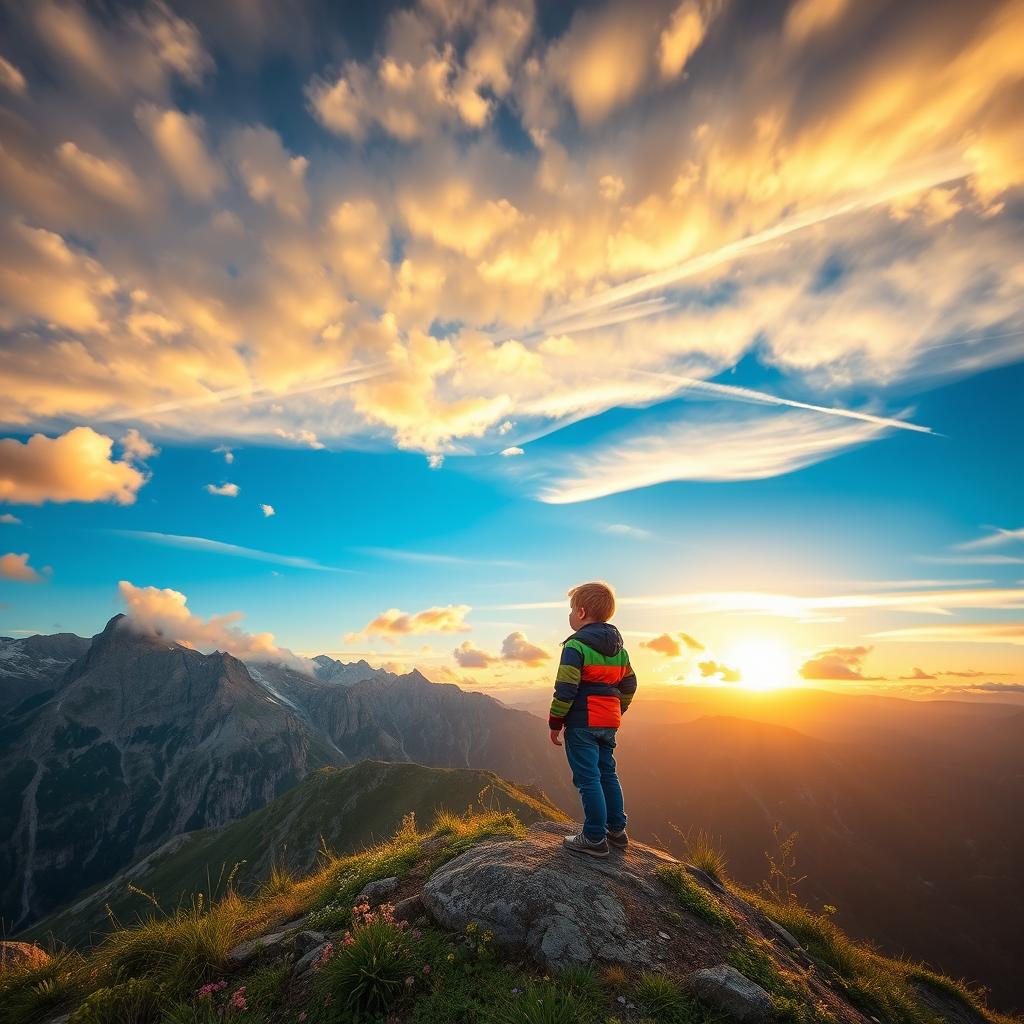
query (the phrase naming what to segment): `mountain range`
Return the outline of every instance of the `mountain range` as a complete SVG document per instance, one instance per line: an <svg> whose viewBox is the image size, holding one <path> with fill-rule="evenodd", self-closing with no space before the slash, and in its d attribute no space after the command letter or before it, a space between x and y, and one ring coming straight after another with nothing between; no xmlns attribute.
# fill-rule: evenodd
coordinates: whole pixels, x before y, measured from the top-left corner
<svg viewBox="0 0 1024 1024"><path fill-rule="evenodd" d="M34 926L76 939L102 925L97 893L104 892L119 914L139 909L125 894L128 878L141 877L164 905L214 880L241 860L240 883L258 885L276 858L291 871L308 868L324 840L349 850L394 826L404 810L428 811L469 799L481 776L422 775L428 768L494 772L509 783L487 782L508 799L503 786L578 818L579 808L562 752L548 744L542 717L452 685L432 683L417 671L401 675L319 656L307 672L277 663L245 664L222 652L205 655L162 638L140 634L118 615L92 641L62 635L4 642L0 685L9 690L0 724L0 821L3 919L8 932ZM797 832L798 893L811 906L833 905L842 926L856 936L991 988L995 1005L1024 1008L1023 944L1017 924L1024 914L1018 867L1024 860L1024 714L1019 705L873 697L813 690L751 694L721 688L689 690L675 701L640 692L618 737L618 755L633 835L684 855L689 836L702 829L720 842L736 880L753 887L765 877L776 822L784 836Z"/></svg>

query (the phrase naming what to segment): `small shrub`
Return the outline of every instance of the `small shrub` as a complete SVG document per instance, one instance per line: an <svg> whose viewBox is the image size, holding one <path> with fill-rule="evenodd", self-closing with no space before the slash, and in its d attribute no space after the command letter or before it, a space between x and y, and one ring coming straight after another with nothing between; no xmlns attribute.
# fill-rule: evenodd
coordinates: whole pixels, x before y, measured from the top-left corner
<svg viewBox="0 0 1024 1024"><path fill-rule="evenodd" d="M121 983L97 989L70 1015L69 1024L154 1024L160 1016L160 990L151 980L133 978Z"/></svg>
<svg viewBox="0 0 1024 1024"><path fill-rule="evenodd" d="M622 987L626 984L628 976L626 971L623 967L616 965L609 965L604 968L602 972L602 980L605 986L614 989L618 989Z"/></svg>
<svg viewBox="0 0 1024 1024"><path fill-rule="evenodd" d="M386 1013L405 991L407 979L414 978L422 969L415 963L410 941L403 931L383 919L378 919L356 929L344 945L319 968L324 984L337 1002L356 1017Z"/></svg>
<svg viewBox="0 0 1024 1024"><path fill-rule="evenodd" d="M290 966L286 963L278 963L261 968L246 979L246 989L248 1000L251 1006L258 1010L277 1008L283 1000L286 986L290 973Z"/></svg>
<svg viewBox="0 0 1024 1024"><path fill-rule="evenodd" d="M703 889L681 865L665 865L657 868L656 873L672 891L684 909L710 923L733 929L735 925L732 918L715 897Z"/></svg>
<svg viewBox="0 0 1024 1024"><path fill-rule="evenodd" d="M795 831L783 837L781 822L775 822L772 829L775 849L764 851L769 867L769 877L763 885L768 895L780 903L795 903L799 900L796 888L799 883L806 879L806 875L798 875L796 865L796 844L800 833Z"/></svg>
<svg viewBox="0 0 1024 1024"><path fill-rule="evenodd" d="M687 862L698 868L719 882L724 882L727 877L727 861L720 842L703 829L691 829L684 834L676 825L671 826L682 840L684 847L684 857Z"/></svg>

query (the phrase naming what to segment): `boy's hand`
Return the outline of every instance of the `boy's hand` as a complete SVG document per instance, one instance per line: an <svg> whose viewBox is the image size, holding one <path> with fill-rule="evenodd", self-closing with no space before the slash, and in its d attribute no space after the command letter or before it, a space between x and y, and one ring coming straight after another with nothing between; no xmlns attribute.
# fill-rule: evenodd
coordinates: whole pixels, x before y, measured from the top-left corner
<svg viewBox="0 0 1024 1024"><path fill-rule="evenodd" d="M550 730L550 738L552 743L557 746L563 746L563 743L560 737L560 730Z"/></svg>

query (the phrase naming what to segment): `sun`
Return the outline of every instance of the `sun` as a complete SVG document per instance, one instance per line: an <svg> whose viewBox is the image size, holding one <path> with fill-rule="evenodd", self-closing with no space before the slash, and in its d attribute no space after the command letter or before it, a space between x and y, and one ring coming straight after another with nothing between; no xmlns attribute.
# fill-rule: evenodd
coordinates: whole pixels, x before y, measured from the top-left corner
<svg viewBox="0 0 1024 1024"><path fill-rule="evenodd" d="M739 640L728 648L723 656L724 663L740 672L739 686L748 690L767 691L792 685L795 681L797 657L793 651L777 638L769 636L751 636Z"/></svg>

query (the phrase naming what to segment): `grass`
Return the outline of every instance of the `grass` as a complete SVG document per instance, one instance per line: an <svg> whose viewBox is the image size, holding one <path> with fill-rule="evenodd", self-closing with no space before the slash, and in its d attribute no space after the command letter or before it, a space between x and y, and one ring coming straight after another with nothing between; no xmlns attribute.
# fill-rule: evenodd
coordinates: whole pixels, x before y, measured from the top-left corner
<svg viewBox="0 0 1024 1024"><path fill-rule="evenodd" d="M924 1005L910 983L914 979L929 982L989 1019L1004 1024L1010 1024L1015 1019L990 1011L978 996L965 985L909 962L884 956L870 947L853 942L829 915L816 913L791 900L781 902L734 887L734 891L793 934L813 959L834 971L834 987L867 1015L876 1017L885 1024L934 1024L934 1014Z"/></svg>
<svg viewBox="0 0 1024 1024"><path fill-rule="evenodd" d="M670 978L660 974L644 973L639 978L633 992L636 1004L655 1020L664 1024L707 1024L714 1019L706 1008L683 992L679 985Z"/></svg>
<svg viewBox="0 0 1024 1024"><path fill-rule="evenodd" d="M496 808L475 814L440 812L429 828L421 829L410 814L390 840L341 857L326 851L319 869L299 880L282 870L253 898L230 891L212 904L200 895L171 913L155 911L139 923L115 931L88 955L58 951L47 964L0 973L0 995L4 1024L34 1024L56 1013L73 1011L73 1024L205 1024L297 1022L300 1009L307 1024L383 1018L404 1024L605 1024L612 1021L656 1021L660 1024L714 1024L708 1010L665 974L637 974L617 966L569 969L552 978L492 948L490 934L471 926L461 935L430 927L403 930L386 918L373 924L352 913L352 902L366 882L388 876L423 875L486 837L523 834L523 824L511 814ZM882 1024L935 1024L934 1016L913 988L920 982L983 1013L992 1024L1010 1024L1012 1019L990 1012L966 985L853 943L828 915L815 913L792 901L746 892L729 881L728 888L792 932L816 962L818 977ZM664 865L656 870L682 910L722 929L727 962L769 992L779 1024L836 1024L827 1004L815 1003L802 968L791 965L784 947L745 934L715 893L707 891L682 865ZM306 980L296 980L289 961L272 952L232 976L226 956L235 945L306 913L330 930L350 928L351 941L332 935L332 952ZM215 983L212 996L196 990Z"/></svg>
<svg viewBox="0 0 1024 1024"><path fill-rule="evenodd" d="M702 888L682 865L664 865L656 868L656 874L670 889L683 909L712 924L731 929L735 929L735 922L716 897Z"/></svg>
<svg viewBox="0 0 1024 1024"><path fill-rule="evenodd" d="M673 825L673 829L682 840L684 848L684 859L720 883L724 883L727 878L727 861L720 842L703 829L691 829L685 833L677 826Z"/></svg>

